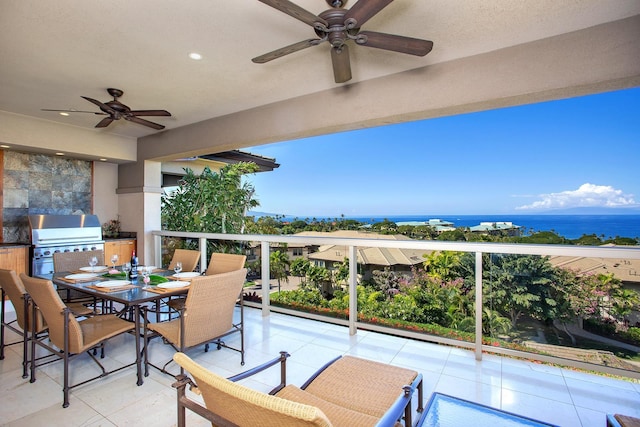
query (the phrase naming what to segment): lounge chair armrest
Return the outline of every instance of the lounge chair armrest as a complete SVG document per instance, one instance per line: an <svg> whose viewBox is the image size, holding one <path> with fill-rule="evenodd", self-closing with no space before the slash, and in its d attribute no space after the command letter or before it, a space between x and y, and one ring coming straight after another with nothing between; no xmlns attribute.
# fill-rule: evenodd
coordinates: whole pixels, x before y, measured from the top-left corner
<svg viewBox="0 0 640 427"><path fill-rule="evenodd" d="M281 351L279 357L253 368L243 372L227 378L227 379L231 381L236 382L254 375L267 369L279 363L280 363L281 373L281 380L279 385L270 392L270 394L274 394L281 389L286 386L286 359L291 355L285 351Z"/></svg>
<svg viewBox="0 0 640 427"><path fill-rule="evenodd" d="M402 389L403 391L390 408L385 413L376 424L376 427L394 427L402 417L407 415L407 408L410 408L410 404L414 393L417 388L421 391L422 383L422 375L418 373L418 375L411 385L405 385ZM422 413L422 404L421 401L418 405L418 411ZM419 398L422 399L421 392L419 394Z"/></svg>
<svg viewBox="0 0 640 427"><path fill-rule="evenodd" d="M398 421L403 417L405 413L405 409L411 400L412 398L413 391L410 386L403 386L403 392L397 399L394 403L385 413L376 424L376 427L392 427L396 425Z"/></svg>
<svg viewBox="0 0 640 427"><path fill-rule="evenodd" d="M178 426L182 427L186 426L186 414L185 409L188 409L211 422L214 425L221 427L237 427L237 425L222 417L214 413L198 403L190 399L186 396L185 389L187 385L193 386L194 384L192 380L187 376L183 374L177 376L177 381L171 385L177 389L178 397Z"/></svg>
<svg viewBox="0 0 640 427"><path fill-rule="evenodd" d="M324 371L330 366L342 357L343 356L338 356L324 365L313 374L300 388L304 390Z"/></svg>

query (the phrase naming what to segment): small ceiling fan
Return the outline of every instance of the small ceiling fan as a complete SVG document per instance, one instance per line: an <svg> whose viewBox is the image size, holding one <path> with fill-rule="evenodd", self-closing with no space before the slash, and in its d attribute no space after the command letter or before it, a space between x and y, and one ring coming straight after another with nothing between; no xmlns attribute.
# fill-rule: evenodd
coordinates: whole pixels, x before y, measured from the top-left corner
<svg viewBox="0 0 640 427"><path fill-rule="evenodd" d="M42 109L42 111L51 111L75 113L90 113L98 115L105 115L109 116L101 120L95 127L100 129L106 127L114 121L123 118L126 120L158 130L163 130L165 126L141 118L138 116L172 116L167 110L132 110L126 105L121 103L116 99L122 96L124 92L120 89L108 88L107 92L113 97L113 101L108 101L104 103L88 97L83 96L81 97L96 105L100 108L101 112L73 110Z"/></svg>
<svg viewBox="0 0 640 427"><path fill-rule="evenodd" d="M340 83L346 82L352 78L347 41L352 40L358 45L394 51L419 56L424 56L430 52L433 46L431 41L390 34L368 31L361 31L361 26L394 0L359 0L349 9L343 8L347 0L325 0L332 8L321 13L317 16L288 0L258 0L289 15L313 27L316 34L319 38L307 39L251 59L255 63L264 63L298 51L328 41L331 45L331 56L335 82Z"/></svg>

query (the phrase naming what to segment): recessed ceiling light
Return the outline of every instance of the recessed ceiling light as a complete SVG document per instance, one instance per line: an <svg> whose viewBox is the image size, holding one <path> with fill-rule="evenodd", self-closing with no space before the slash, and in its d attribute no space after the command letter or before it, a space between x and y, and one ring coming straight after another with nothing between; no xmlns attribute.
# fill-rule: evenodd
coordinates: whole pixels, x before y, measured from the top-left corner
<svg viewBox="0 0 640 427"><path fill-rule="evenodd" d="M202 59L202 55L198 53L194 52L193 52L189 54L189 57L194 60L200 60Z"/></svg>
<svg viewBox="0 0 640 427"><path fill-rule="evenodd" d="M61 152L60 152L56 152L55 155L60 156L62 156L66 154Z"/></svg>
<svg viewBox="0 0 640 427"><path fill-rule="evenodd" d="M69 113L67 112L60 112L59 114L63 116L69 116Z"/></svg>
<svg viewBox="0 0 640 427"><path fill-rule="evenodd" d="M5 148L3 149L11 148L9 147L11 146L2 144L1 146L0 144L0 148Z"/></svg>
<svg viewBox="0 0 640 427"><path fill-rule="evenodd" d="M98 160L105 162L108 160L105 158L101 158Z"/></svg>

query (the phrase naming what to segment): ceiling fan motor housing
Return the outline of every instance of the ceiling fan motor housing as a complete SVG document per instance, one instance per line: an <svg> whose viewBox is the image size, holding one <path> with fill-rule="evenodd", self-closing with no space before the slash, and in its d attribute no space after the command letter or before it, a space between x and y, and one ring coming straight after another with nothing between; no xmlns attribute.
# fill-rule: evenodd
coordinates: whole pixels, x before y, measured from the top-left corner
<svg viewBox="0 0 640 427"><path fill-rule="evenodd" d="M360 29L358 28L347 29L344 16L348 11L345 9L329 9L317 15L328 23L327 32L316 28L315 31L318 36L322 38L326 37L332 46L339 49L349 38L354 39Z"/></svg>

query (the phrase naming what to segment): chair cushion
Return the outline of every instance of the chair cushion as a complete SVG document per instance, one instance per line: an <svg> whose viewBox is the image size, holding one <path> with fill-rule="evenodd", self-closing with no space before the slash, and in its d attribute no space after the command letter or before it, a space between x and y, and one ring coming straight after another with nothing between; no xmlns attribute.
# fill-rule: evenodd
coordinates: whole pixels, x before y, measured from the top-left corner
<svg viewBox="0 0 640 427"><path fill-rule="evenodd" d="M343 406L326 401L293 385L288 385L278 392L276 396L292 401L316 407L320 409L327 417L334 427L349 426L358 426L360 427L373 426L378 422L378 418L367 414L346 408Z"/></svg>
<svg viewBox="0 0 640 427"><path fill-rule="evenodd" d="M130 330L134 330L134 324L119 318L114 315L99 315L80 321L79 324L82 330L83 342L83 348L79 351L83 351L90 348L104 340Z"/></svg>
<svg viewBox="0 0 640 427"><path fill-rule="evenodd" d="M346 407L355 411L365 413L377 418L381 418L403 392L402 386L410 385L419 374L415 371L374 361L349 356L343 356L318 375L305 389L309 393L329 402Z"/></svg>

